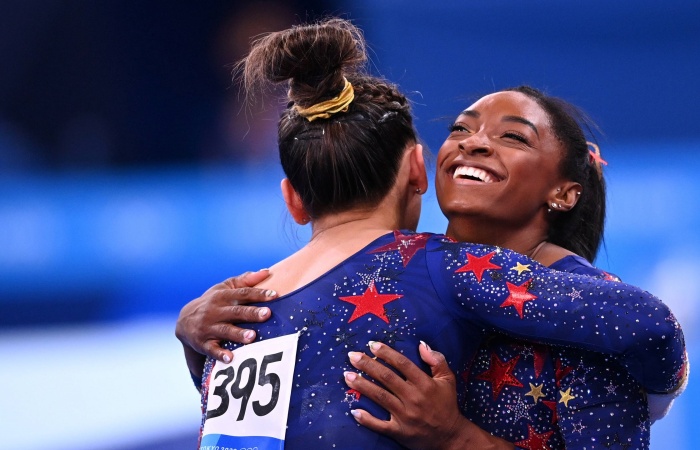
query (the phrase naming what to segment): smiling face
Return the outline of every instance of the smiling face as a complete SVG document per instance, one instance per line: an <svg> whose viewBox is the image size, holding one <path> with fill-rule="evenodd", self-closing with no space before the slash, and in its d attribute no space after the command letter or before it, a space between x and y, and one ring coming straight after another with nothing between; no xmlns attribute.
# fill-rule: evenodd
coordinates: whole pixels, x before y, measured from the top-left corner
<svg viewBox="0 0 700 450"><path fill-rule="evenodd" d="M562 156L562 146L551 130L549 117L536 101L519 92L505 91L483 97L460 114L450 129L450 134L440 149L437 160L436 191L440 207L449 220L448 234L458 239L493 244L503 245L506 235L525 233L546 237L548 224L546 219L547 197L562 179L559 168Z"/></svg>

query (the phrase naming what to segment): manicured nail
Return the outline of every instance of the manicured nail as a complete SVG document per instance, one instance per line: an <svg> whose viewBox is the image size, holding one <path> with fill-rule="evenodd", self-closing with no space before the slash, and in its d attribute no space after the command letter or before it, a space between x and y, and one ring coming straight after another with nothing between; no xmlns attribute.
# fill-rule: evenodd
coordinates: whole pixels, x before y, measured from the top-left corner
<svg viewBox="0 0 700 450"><path fill-rule="evenodd" d="M344 378L347 380L345 381L353 382L357 378L357 374L353 372L346 371L345 373L344 371Z"/></svg>
<svg viewBox="0 0 700 450"><path fill-rule="evenodd" d="M276 291L272 290L267 290L265 293L265 295L269 297L273 297L277 294Z"/></svg>
<svg viewBox="0 0 700 450"><path fill-rule="evenodd" d="M429 346L428 344L421 340L420 343L425 346L428 351L432 351L432 350Z"/></svg>
<svg viewBox="0 0 700 450"><path fill-rule="evenodd" d="M358 420L361 418L361 412L358 410L351 410L350 412L355 419Z"/></svg>
<svg viewBox="0 0 700 450"><path fill-rule="evenodd" d="M260 318L264 318L269 312L270 311L269 308L265 307L258 309L258 314Z"/></svg>
<svg viewBox="0 0 700 450"><path fill-rule="evenodd" d="M381 344L380 342L374 341L369 341L368 344L369 348L373 351L374 351L378 350Z"/></svg>
<svg viewBox="0 0 700 450"><path fill-rule="evenodd" d="M224 354L222 357L223 361L226 363L230 363L231 359L228 355L229 354Z"/></svg>
<svg viewBox="0 0 700 450"><path fill-rule="evenodd" d="M255 332L252 330L246 330L243 335L245 340L248 341L252 340L255 336Z"/></svg>
<svg viewBox="0 0 700 450"><path fill-rule="evenodd" d="M356 363L360 361L362 354L359 352L348 352L348 356L351 362L352 362Z"/></svg>

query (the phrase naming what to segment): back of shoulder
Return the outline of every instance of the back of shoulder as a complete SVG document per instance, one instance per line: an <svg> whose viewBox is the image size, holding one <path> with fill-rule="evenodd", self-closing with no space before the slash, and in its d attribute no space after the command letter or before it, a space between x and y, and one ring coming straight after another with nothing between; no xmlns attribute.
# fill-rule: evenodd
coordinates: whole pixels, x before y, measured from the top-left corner
<svg viewBox="0 0 700 450"><path fill-rule="evenodd" d="M551 268L559 271L585 275L612 281L622 281L617 275L607 272L592 265L583 257L576 255L569 255L557 261L549 266Z"/></svg>

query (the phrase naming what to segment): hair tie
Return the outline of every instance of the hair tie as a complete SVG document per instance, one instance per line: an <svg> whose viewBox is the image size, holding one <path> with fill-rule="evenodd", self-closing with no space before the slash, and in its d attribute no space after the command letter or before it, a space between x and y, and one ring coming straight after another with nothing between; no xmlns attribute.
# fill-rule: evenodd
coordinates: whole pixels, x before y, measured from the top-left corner
<svg viewBox="0 0 700 450"><path fill-rule="evenodd" d="M599 176L599 179L603 177L602 169L602 165L609 165L606 161L602 159L601 153L599 147L594 143L587 141L587 145L593 149L589 148L589 162L595 166Z"/></svg>
<svg viewBox="0 0 700 450"><path fill-rule="evenodd" d="M310 122L320 118L327 119L332 115L339 112L347 112L350 104L354 99L354 90L352 84L344 77L345 84L343 89L337 97L318 103L306 108L302 108L297 105L293 106L299 114L304 117Z"/></svg>

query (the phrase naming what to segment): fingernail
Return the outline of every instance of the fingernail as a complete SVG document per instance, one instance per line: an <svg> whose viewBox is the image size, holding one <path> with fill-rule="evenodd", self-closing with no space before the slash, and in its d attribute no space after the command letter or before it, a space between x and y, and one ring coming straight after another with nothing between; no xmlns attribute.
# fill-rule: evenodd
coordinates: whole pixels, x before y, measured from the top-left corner
<svg viewBox="0 0 700 450"><path fill-rule="evenodd" d="M428 344L421 340L420 343L425 346L428 351L432 351L432 350Z"/></svg>
<svg viewBox="0 0 700 450"><path fill-rule="evenodd" d="M260 308L258 311L258 314L260 318L264 318L269 312L269 308L265 307L264 308Z"/></svg>
<svg viewBox="0 0 700 450"><path fill-rule="evenodd" d="M351 362L355 362L355 363L360 361L362 354L358 352L348 352L348 356Z"/></svg>
<svg viewBox="0 0 700 450"><path fill-rule="evenodd" d="M255 332L252 330L246 330L243 335L245 339L245 340L249 341L253 339L255 336Z"/></svg>
<svg viewBox="0 0 700 450"><path fill-rule="evenodd" d="M222 358L225 363L229 363L231 360L231 358L227 355L229 354L224 354L222 357Z"/></svg>
<svg viewBox="0 0 700 450"><path fill-rule="evenodd" d="M268 290L264 293L269 297L273 297L277 294L276 291L272 290Z"/></svg>
<svg viewBox="0 0 700 450"><path fill-rule="evenodd" d="M352 382L357 378L357 374L353 372L346 371L345 373L344 371L344 377L347 381Z"/></svg>
<svg viewBox="0 0 700 450"><path fill-rule="evenodd" d="M357 420L361 418L361 412L358 410L351 410L350 412L355 419Z"/></svg>
<svg viewBox="0 0 700 450"><path fill-rule="evenodd" d="M263 268L258 271L266 271L270 269L268 268Z"/></svg>
<svg viewBox="0 0 700 450"><path fill-rule="evenodd" d="M382 344L376 341L369 341L368 344L369 348L373 351L376 351L380 346Z"/></svg>

